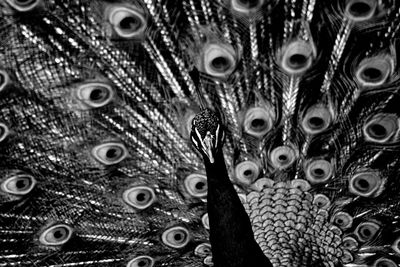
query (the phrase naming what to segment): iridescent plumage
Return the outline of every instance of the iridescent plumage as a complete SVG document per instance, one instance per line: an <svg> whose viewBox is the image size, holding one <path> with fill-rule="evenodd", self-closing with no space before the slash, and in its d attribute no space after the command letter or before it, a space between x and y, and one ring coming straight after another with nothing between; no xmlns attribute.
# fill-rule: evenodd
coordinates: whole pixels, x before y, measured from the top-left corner
<svg viewBox="0 0 400 267"><path fill-rule="evenodd" d="M400 125L398 60L400 13L400 4L393 0L282 0L276 1L212 0L105 0L95 1L73 0L6 0L0 2L0 241L0 266L213 266L212 250L216 259L223 259L222 250L210 247L210 233L230 231L229 225L215 227L207 212L224 214L223 204L207 200L210 180L218 183L218 175L225 176L224 185L239 197L221 199L237 208L240 200L248 217L237 222L250 222L255 243L248 247L260 249L274 266L302 266L391 267L400 264L400 185L399 178ZM203 152L192 145L192 122L204 108L220 115L220 132L213 128ZM204 151L213 156L216 166L204 159ZM195 142L208 135L200 131ZM233 221L234 213L228 213L225 219ZM241 254L231 253L234 262ZM219 199L215 191L209 199Z"/></svg>

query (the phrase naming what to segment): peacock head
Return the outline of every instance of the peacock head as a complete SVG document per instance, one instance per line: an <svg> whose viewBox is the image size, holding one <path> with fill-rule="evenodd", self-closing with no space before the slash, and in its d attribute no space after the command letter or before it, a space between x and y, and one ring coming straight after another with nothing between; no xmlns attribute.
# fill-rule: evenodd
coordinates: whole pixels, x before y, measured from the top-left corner
<svg viewBox="0 0 400 267"><path fill-rule="evenodd" d="M194 117L192 123L191 140L196 148L203 156L207 157L210 163L214 163L216 153L222 149L222 147L225 135L221 121L219 117L212 111L208 109L204 109Z"/></svg>

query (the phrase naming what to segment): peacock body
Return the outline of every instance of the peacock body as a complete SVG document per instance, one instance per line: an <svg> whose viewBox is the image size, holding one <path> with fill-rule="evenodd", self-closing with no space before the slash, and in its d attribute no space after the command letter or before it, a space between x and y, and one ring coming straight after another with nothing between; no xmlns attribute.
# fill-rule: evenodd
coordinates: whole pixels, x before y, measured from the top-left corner
<svg viewBox="0 0 400 267"><path fill-rule="evenodd" d="M400 264L400 180L400 124L398 59L400 16L400 2L393 0L253 0L188 0L180 1L158 0L6 0L0 3L0 266L126 266L130 267L175 266L254 266L265 259L264 266L299 266L394 267ZM195 117L199 112L209 117Z"/></svg>

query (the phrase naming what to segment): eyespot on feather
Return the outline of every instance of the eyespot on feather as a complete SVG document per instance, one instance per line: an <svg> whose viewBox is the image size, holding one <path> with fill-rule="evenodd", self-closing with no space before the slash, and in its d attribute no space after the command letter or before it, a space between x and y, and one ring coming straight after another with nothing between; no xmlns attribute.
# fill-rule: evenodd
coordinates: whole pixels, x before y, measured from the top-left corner
<svg viewBox="0 0 400 267"><path fill-rule="evenodd" d="M197 67L200 71L209 75L215 78L225 80L233 73L236 68L240 56L238 51L237 51L229 44L221 42L213 42L204 44L200 51L198 60L196 62Z"/></svg>
<svg viewBox="0 0 400 267"><path fill-rule="evenodd" d="M170 247L178 249L184 247L188 244L190 240L190 236L189 231L185 228L181 226L177 226L169 228L162 233L162 242L166 245Z"/></svg>
<svg viewBox="0 0 400 267"><path fill-rule="evenodd" d="M251 189L257 191L257 192L261 192L264 188L272 188L274 184L274 181L272 179L266 178L260 178L251 185Z"/></svg>
<svg viewBox="0 0 400 267"><path fill-rule="evenodd" d="M114 96L114 91L110 85L106 83L96 82L87 82L89 83L84 83L77 86L76 95L76 99L82 103L84 109L99 108L104 106L108 104L113 100Z"/></svg>
<svg viewBox="0 0 400 267"><path fill-rule="evenodd" d="M128 262L129 263L125 266L128 267L153 267L155 262L155 260L151 257L146 255L142 255L142 256L135 257L135 258Z"/></svg>
<svg viewBox="0 0 400 267"><path fill-rule="evenodd" d="M317 206L319 209L323 209L328 210L331 204L331 202L329 198L326 195L322 194L316 194L315 196L314 194L313 204Z"/></svg>
<svg viewBox="0 0 400 267"><path fill-rule="evenodd" d="M5 70L1 70L0 68L0 93L3 92L10 86L11 82L10 78L8 74Z"/></svg>
<svg viewBox="0 0 400 267"><path fill-rule="evenodd" d="M305 180L301 179L295 179L291 181L291 187L300 189L300 190L304 191L304 192L309 190L311 187L309 183Z"/></svg>
<svg viewBox="0 0 400 267"><path fill-rule="evenodd" d="M234 13L235 12L236 12L242 15L244 15L248 16L257 13L262 7L265 3L265 0L230 0L230 7Z"/></svg>
<svg viewBox="0 0 400 267"><path fill-rule="evenodd" d="M349 191L354 194L363 197L377 197L382 193L383 189L383 180L379 174L375 172L361 172L352 176L349 181Z"/></svg>
<svg viewBox="0 0 400 267"><path fill-rule="evenodd" d="M147 15L143 8L138 5L126 5L115 4L107 6L105 10L105 16L107 19L113 30L115 35L123 39L134 39L139 40L143 39L148 26L147 19Z"/></svg>
<svg viewBox="0 0 400 267"><path fill-rule="evenodd" d="M323 159L312 159L308 161L307 161L305 165L305 172L306 178L310 183L314 184L318 184L327 182L332 176L334 171L333 168L332 164L328 161Z"/></svg>
<svg viewBox="0 0 400 267"><path fill-rule="evenodd" d="M356 69L355 76L357 81L361 86L366 87L377 87L383 85L389 78L393 74L394 68L394 61L392 56L386 55L380 55L372 57L363 59L359 64Z"/></svg>
<svg viewBox="0 0 400 267"><path fill-rule="evenodd" d="M211 255L211 245L208 243L202 243L197 246L196 247L194 252L196 256L205 257L209 255Z"/></svg>
<svg viewBox="0 0 400 267"><path fill-rule="evenodd" d="M207 256L203 261L204 264L208 266L214 266L213 259L211 255L209 256Z"/></svg>
<svg viewBox="0 0 400 267"><path fill-rule="evenodd" d="M332 121L332 116L329 110L326 106L320 105L314 105L308 109L304 115L302 120L301 123L302 129L308 134L313 135L318 134L328 129Z"/></svg>
<svg viewBox="0 0 400 267"><path fill-rule="evenodd" d="M357 250L359 244L358 243L356 239L352 237L344 237L342 243L344 248L350 251L354 251Z"/></svg>
<svg viewBox="0 0 400 267"><path fill-rule="evenodd" d="M16 11L21 13L34 11L38 9L43 7L43 1L41 0L6 0L7 3Z"/></svg>
<svg viewBox="0 0 400 267"><path fill-rule="evenodd" d="M292 165L296 158L296 153L292 147L288 146L281 146L274 148L270 153L270 160L273 166L278 169L284 169Z"/></svg>
<svg viewBox="0 0 400 267"><path fill-rule="evenodd" d="M373 222L363 222L358 225L354 232L356 234L357 238L360 242L365 242L369 241L375 237L378 232L381 228L377 223Z"/></svg>
<svg viewBox="0 0 400 267"><path fill-rule="evenodd" d="M8 137L10 133L9 129L5 124L0 122L0 143L4 141Z"/></svg>
<svg viewBox="0 0 400 267"><path fill-rule="evenodd" d="M91 154L96 160L105 165L113 165L119 163L125 159L128 155L128 152L126 148L122 143L114 142L107 142L109 143L104 143L96 146L91 150Z"/></svg>
<svg viewBox="0 0 400 267"><path fill-rule="evenodd" d="M351 252L350 252L346 250L343 251L343 257L342 255L341 261L344 263L349 263L354 261L354 257Z"/></svg>
<svg viewBox="0 0 400 267"><path fill-rule="evenodd" d="M331 218L332 223L336 225L342 229L347 229L351 227L353 222L353 217L349 214L345 212L338 212L333 215L332 220Z"/></svg>
<svg viewBox="0 0 400 267"><path fill-rule="evenodd" d="M389 142L391 137L399 130L399 126L398 122L399 118L394 114L379 113L370 118L364 123L363 130L364 137L366 141L378 143L385 143Z"/></svg>
<svg viewBox="0 0 400 267"><path fill-rule="evenodd" d="M195 116L195 114L196 113L192 112L188 114L187 114L184 119L185 121L185 130L186 130L185 134L184 134L186 138L189 138L190 137L190 133L192 128L193 120Z"/></svg>
<svg viewBox="0 0 400 267"><path fill-rule="evenodd" d="M3 192L11 195L20 196L24 196L29 194L34 188L36 184L36 180L31 175L23 174L16 174L6 179L0 184L0 188Z"/></svg>
<svg viewBox="0 0 400 267"><path fill-rule="evenodd" d="M268 111L265 109L261 107L254 107L248 109L245 114L243 124L244 132L252 136L259 138L263 137L266 134L272 129L273 123L273 116L270 111Z"/></svg>
<svg viewBox="0 0 400 267"><path fill-rule="evenodd" d="M390 259L382 257L380 258L379 258L374 262L372 266L375 267L396 267L398 266L395 262Z"/></svg>
<svg viewBox="0 0 400 267"><path fill-rule="evenodd" d="M282 54L280 58L280 65L283 70L287 73L291 75L301 74L308 70L311 66L315 57L316 53L316 49L310 42L306 42L302 40L297 40L290 43L283 48Z"/></svg>
<svg viewBox="0 0 400 267"><path fill-rule="evenodd" d="M345 16L349 19L355 22L359 22L366 21L370 19L374 16L377 6L377 1L373 0L349 0L346 2L345 11Z"/></svg>
<svg viewBox="0 0 400 267"><path fill-rule="evenodd" d="M207 195L207 177L204 175L196 173L195 173L188 175L184 180L184 185L186 190L191 196L199 198L205 198Z"/></svg>
<svg viewBox="0 0 400 267"><path fill-rule="evenodd" d="M392 245L392 249L399 255L400 255L400 237L399 237L396 239L395 240Z"/></svg>
<svg viewBox="0 0 400 267"><path fill-rule="evenodd" d="M258 178L260 171L258 164L253 161L249 160L248 160L238 163L235 167L235 176L238 181L244 184L250 185L252 183Z"/></svg>
<svg viewBox="0 0 400 267"><path fill-rule="evenodd" d="M206 213L202 216L201 220L203 225L205 229L209 230L210 229L209 224L209 220L208 213Z"/></svg>
<svg viewBox="0 0 400 267"><path fill-rule="evenodd" d="M155 202L156 198L156 197L155 193L153 189L147 186L136 186L128 189L123 192L122 197L123 201L130 206L136 209L141 210L147 209L149 207Z"/></svg>
<svg viewBox="0 0 400 267"><path fill-rule="evenodd" d="M57 224L48 228L42 232L39 238L39 242L43 245L50 246L59 246L63 245L68 242L71 238L74 231L73 231L72 227L69 226L65 224Z"/></svg>

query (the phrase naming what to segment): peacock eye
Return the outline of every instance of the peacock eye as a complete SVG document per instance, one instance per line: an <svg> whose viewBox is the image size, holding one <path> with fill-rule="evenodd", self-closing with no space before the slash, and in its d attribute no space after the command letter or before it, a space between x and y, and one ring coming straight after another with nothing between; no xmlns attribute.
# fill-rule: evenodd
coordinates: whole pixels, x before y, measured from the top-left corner
<svg viewBox="0 0 400 267"><path fill-rule="evenodd" d="M393 67L394 63L392 58L386 55L387 56L378 56L370 58L365 59L361 61L356 70L356 78L358 82L361 86L368 87L375 87L383 85L387 80L393 71Z"/></svg>
<svg viewBox="0 0 400 267"><path fill-rule="evenodd" d="M357 240L352 237L344 237L342 243L344 248L348 250L353 251L357 249L358 245L358 244Z"/></svg>
<svg viewBox="0 0 400 267"><path fill-rule="evenodd" d="M259 138L263 136L270 131L272 127L273 121L271 114L266 110L264 108L256 107L255 108L251 108L246 112L243 125L244 125L244 131L250 135Z"/></svg>
<svg viewBox="0 0 400 267"><path fill-rule="evenodd" d="M264 5L265 1L266 0L231 0L231 7L233 11L243 14L247 14L256 12Z"/></svg>
<svg viewBox="0 0 400 267"><path fill-rule="evenodd" d="M237 56L233 47L229 45L223 44L210 44L205 47L203 54L203 60L204 72L216 78L225 79L232 73L236 67L237 61Z"/></svg>
<svg viewBox="0 0 400 267"><path fill-rule="evenodd" d="M141 8L137 7L115 6L110 8L108 14L108 19L110 23L113 27L117 35L122 38L129 39L135 39L142 38L147 27L147 20L144 12Z"/></svg>
<svg viewBox="0 0 400 267"><path fill-rule="evenodd" d="M2 87L0 87L2 90L5 85L6 83L6 77L7 73L0 70L0 86Z"/></svg>
<svg viewBox="0 0 400 267"><path fill-rule="evenodd" d="M325 195L323 194L318 194L314 196L313 203L315 205L320 209L326 209L326 210L330 207L331 203L330 199Z"/></svg>
<svg viewBox="0 0 400 267"><path fill-rule="evenodd" d="M184 179L184 185L186 190L191 196L199 198L203 198L207 196L207 178L206 176L201 174L194 173L189 175Z"/></svg>
<svg viewBox="0 0 400 267"><path fill-rule="evenodd" d="M373 222L363 222L358 225L355 231L355 233L359 241L364 242L371 240L377 233L380 229L380 226L377 224Z"/></svg>
<svg viewBox="0 0 400 267"><path fill-rule="evenodd" d="M260 170L259 166L254 162L249 160L241 162L235 166L235 175L237 179L241 182L245 184L250 184L254 182L257 178L259 176Z"/></svg>
<svg viewBox="0 0 400 267"><path fill-rule="evenodd" d="M92 108L98 108L104 106L110 102L114 98L114 94L113 90L110 85L103 83L94 82L92 83L88 83L80 85L77 90L77 98L85 104Z"/></svg>
<svg viewBox="0 0 400 267"><path fill-rule="evenodd" d="M123 192L123 198L124 202L133 207L137 209L141 210L145 209L149 207L155 202L156 198L154 191L152 188L145 186L138 186L128 189Z"/></svg>
<svg viewBox="0 0 400 267"><path fill-rule="evenodd" d="M24 7L26 7L31 5L35 3L36 2L38 1L36 0L14 0L14 3L19 6Z"/></svg>
<svg viewBox="0 0 400 267"><path fill-rule="evenodd" d="M94 147L91 152L92 156L101 163L105 165L112 165L116 164L120 162L126 158L128 154L128 152L124 145L121 143L113 142L109 142L111 143L105 143Z"/></svg>
<svg viewBox="0 0 400 267"><path fill-rule="evenodd" d="M375 267L397 267L398 265L393 261L389 259L385 258L382 257L382 258L377 259L372 266Z"/></svg>
<svg viewBox="0 0 400 267"><path fill-rule="evenodd" d="M40 235L39 240L40 243L47 246L59 246L64 244L68 242L72 236L73 232L73 230L70 226L63 224L57 224L47 229Z"/></svg>
<svg viewBox="0 0 400 267"><path fill-rule="evenodd" d="M328 128L331 123L332 119L331 113L329 111L325 106L316 105L308 109L301 123L301 125L304 131L308 134L316 134L320 133L324 131Z"/></svg>
<svg viewBox="0 0 400 267"><path fill-rule="evenodd" d="M214 266L213 259L211 255L209 256L208 256L204 259L203 263L207 266Z"/></svg>
<svg viewBox="0 0 400 267"><path fill-rule="evenodd" d="M199 244L195 249L195 254L196 256L205 257L211 254L211 245L208 243L201 243L203 244Z"/></svg>
<svg viewBox="0 0 400 267"><path fill-rule="evenodd" d="M305 72L311 65L314 57L315 49L311 44L303 41L294 41L287 46L284 50L281 60L280 64L283 70L289 74L299 74Z"/></svg>
<svg viewBox="0 0 400 267"><path fill-rule="evenodd" d="M6 0L9 5L17 11L20 12L27 12L31 11L37 7L38 6L42 4L42 0Z"/></svg>
<svg viewBox="0 0 400 267"><path fill-rule="evenodd" d="M398 238L394 241L392 245L392 249L398 254L400 254L400 237Z"/></svg>
<svg viewBox="0 0 400 267"><path fill-rule="evenodd" d="M359 173L350 178L349 187L350 192L359 196L366 197L374 197L378 196L381 192L380 191L382 183L382 179L381 178L377 173L371 172L362 172L364 173Z"/></svg>
<svg viewBox="0 0 400 267"><path fill-rule="evenodd" d="M154 260L152 257L148 256L139 256L129 261L129 262L126 267L150 267L154 266L155 261Z"/></svg>
<svg viewBox="0 0 400 267"><path fill-rule="evenodd" d="M345 14L347 18L351 20L356 22L365 21L371 19L375 13L375 11L377 7L377 1L375 0L350 0L346 2L345 10Z"/></svg>
<svg viewBox="0 0 400 267"><path fill-rule="evenodd" d="M306 164L305 172L307 180L312 183L315 184L319 183L323 183L330 179L333 173L333 168L331 163L327 161L322 159L317 159L319 160L312 160Z"/></svg>
<svg viewBox="0 0 400 267"><path fill-rule="evenodd" d="M295 161L296 155L295 151L290 147L288 146L279 146L272 150L270 154L270 158L272 165L276 168L280 169L284 169L288 167Z"/></svg>
<svg viewBox="0 0 400 267"><path fill-rule="evenodd" d="M262 190L265 188L272 188L274 185L274 180L267 178L259 178L261 179L257 179L251 186L251 190L252 189L258 192L264 191Z"/></svg>
<svg viewBox="0 0 400 267"><path fill-rule="evenodd" d="M166 245L173 248L181 248L187 245L190 239L190 235L187 229L183 227L179 226L175 226L163 232L162 237L162 242Z"/></svg>
<svg viewBox="0 0 400 267"><path fill-rule="evenodd" d="M343 232L342 231L339 227L333 225L332 224L329 228L336 237L334 238L339 238L338 241L340 244L341 240L340 242L341 238L338 236L342 236Z"/></svg>
<svg viewBox="0 0 400 267"><path fill-rule="evenodd" d="M343 252L343 257L342 255L341 261L344 263L349 263L354 261L354 257L353 256L349 251L345 250Z"/></svg>
<svg viewBox="0 0 400 267"><path fill-rule="evenodd" d="M379 143L384 143L388 141L396 132L398 128L397 116L390 114L377 114L366 122L363 127L363 133L366 140L369 141Z"/></svg>
<svg viewBox="0 0 400 267"><path fill-rule="evenodd" d="M24 174L18 174L20 175L15 175L11 177L10 177L1 183L0 187L3 192L13 195L22 196L29 194L32 191L36 184L36 181L32 176Z"/></svg>
<svg viewBox="0 0 400 267"><path fill-rule="evenodd" d="M9 76L6 71L2 70L0 70L0 92L2 92L7 86L10 82Z"/></svg>
<svg viewBox="0 0 400 267"><path fill-rule="evenodd" d="M335 214L334 215L331 220L332 220L333 223L342 229L347 229L351 227L353 222L353 217L349 214L345 212L339 212Z"/></svg>
<svg viewBox="0 0 400 267"><path fill-rule="evenodd" d="M203 225L205 229L209 230L210 229L209 222L209 218L208 213L206 213L202 216L201 220Z"/></svg>
<svg viewBox="0 0 400 267"><path fill-rule="evenodd" d="M297 188L304 192L309 190L311 187L309 183L305 180L301 179L295 179L291 181L291 185L293 188Z"/></svg>
<svg viewBox="0 0 400 267"><path fill-rule="evenodd" d="M190 114L186 116L185 115L185 120L186 130L188 134L188 138L190 135L190 133L192 128L193 122L193 118L194 120L195 115L196 114L192 113Z"/></svg>
<svg viewBox="0 0 400 267"><path fill-rule="evenodd" d="M0 123L0 142L2 142L6 139L9 134L9 130L7 126L3 123Z"/></svg>

